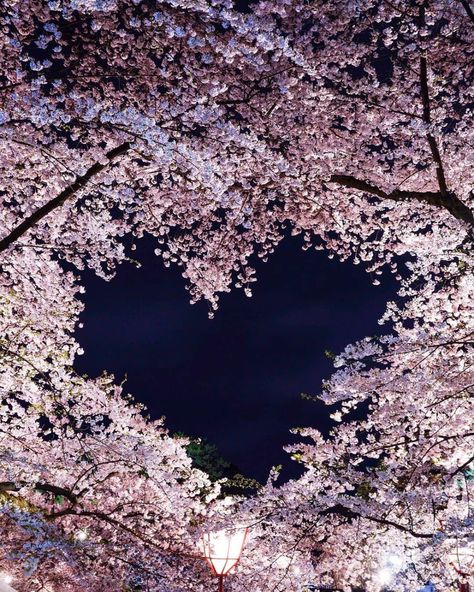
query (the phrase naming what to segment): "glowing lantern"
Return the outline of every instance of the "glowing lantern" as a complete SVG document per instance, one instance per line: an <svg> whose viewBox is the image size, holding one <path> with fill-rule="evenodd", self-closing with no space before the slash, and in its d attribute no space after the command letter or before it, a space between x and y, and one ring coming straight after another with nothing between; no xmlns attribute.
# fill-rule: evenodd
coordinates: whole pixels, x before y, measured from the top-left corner
<svg viewBox="0 0 474 592"><path fill-rule="evenodd" d="M380 569L377 575L378 583L379 581L380 585L385 586L389 584L392 580L394 576L394 574L392 570L386 567L381 569Z"/></svg>
<svg viewBox="0 0 474 592"><path fill-rule="evenodd" d="M223 584L224 578L239 562L248 529L244 527L237 527L237 528L218 531L204 534L203 541L204 556L210 567L213 574L219 578L219 592L223 592Z"/></svg>
<svg viewBox="0 0 474 592"><path fill-rule="evenodd" d="M6 574L0 574L0 592L17 592L8 584L11 584L13 579L10 575Z"/></svg>

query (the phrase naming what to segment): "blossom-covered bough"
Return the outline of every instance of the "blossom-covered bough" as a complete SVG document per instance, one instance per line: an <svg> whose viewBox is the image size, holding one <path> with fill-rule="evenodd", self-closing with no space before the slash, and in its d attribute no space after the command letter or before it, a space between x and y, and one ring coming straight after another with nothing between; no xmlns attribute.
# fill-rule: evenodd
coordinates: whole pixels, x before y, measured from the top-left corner
<svg viewBox="0 0 474 592"><path fill-rule="evenodd" d="M18 590L201 590L210 583L194 549L201 529L238 516L253 525L239 571L228 581L233 590L299 590L308 582L337 588L423 585L429 578L443 587L452 584L461 572L449 566L453 551L473 544L472 469L474 450L473 372L474 92L474 7L469 0L260 1L243 15L227 0L4 0L0 14L0 354L0 414L1 568L13 573ZM364 264L377 284L385 267L400 279L400 303L387 306L385 335L351 345L337 358L335 374L324 385L322 398L334 407L335 428L328 438L307 427L291 453L307 470L299 480L277 487L272 479L254 498L229 505L216 499L219 490L189 464L184 442L170 437L161 424L151 423L108 377L78 377L71 368L81 351L75 335L82 306L79 271L86 266L109 280L118 264L133 257L134 244L145 234L155 238L157 255L166 263L180 265L192 301L207 300L212 316L221 293L240 286L250 295L255 257L267 258L289 230L303 237L305 248L326 249L330 255Z"/></svg>

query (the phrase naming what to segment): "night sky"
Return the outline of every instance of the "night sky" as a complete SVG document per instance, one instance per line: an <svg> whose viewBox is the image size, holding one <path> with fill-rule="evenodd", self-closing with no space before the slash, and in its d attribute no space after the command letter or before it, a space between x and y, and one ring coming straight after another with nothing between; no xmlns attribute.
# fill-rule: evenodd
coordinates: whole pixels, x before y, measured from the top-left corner
<svg viewBox="0 0 474 592"><path fill-rule="evenodd" d="M281 448L294 439L287 430L296 426L327 427L328 408L321 404L301 399L300 393L318 394L322 380L331 374L332 365L324 350L338 352L347 344L363 336L378 334L383 330L377 323L387 300L395 297L395 282L388 276L382 279L382 285L375 287L362 267L329 259L321 252L302 250L298 239L285 239L268 263L258 265L253 298L247 298L240 289L224 296L214 319L208 320L206 304L191 305L178 267L168 269L154 256L151 240L144 240L136 253L143 266L138 269L129 264L120 266L117 277L108 283L88 273L84 274L86 309L81 318L85 326L77 335L86 353L75 364L79 371L95 377L105 369L121 380L127 373L126 390L147 406L153 417L166 416L166 425L170 430L206 438L218 447L223 457L234 464L247 476L264 481L273 465L284 464L283 477L296 476L298 467Z"/></svg>

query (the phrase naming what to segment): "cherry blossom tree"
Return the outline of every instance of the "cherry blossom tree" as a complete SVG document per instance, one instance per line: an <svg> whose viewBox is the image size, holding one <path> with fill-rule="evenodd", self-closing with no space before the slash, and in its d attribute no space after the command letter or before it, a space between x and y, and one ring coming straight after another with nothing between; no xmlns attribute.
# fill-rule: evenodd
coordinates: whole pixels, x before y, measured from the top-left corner
<svg viewBox="0 0 474 592"><path fill-rule="evenodd" d="M0 559L2 570L13 577L19 590L173 590L177 572L185 583L187 574L194 565L192 531L208 514L207 506L219 491L204 473L193 468L185 450L186 441L169 436L161 422L150 422L144 417L142 409L123 396L120 388L106 375L94 380L75 376L57 363L32 357L19 359L15 354L3 367L1 392L2 398L0 513L2 540Z"/></svg>
<svg viewBox="0 0 474 592"><path fill-rule="evenodd" d="M146 232L157 237L163 259L180 263L194 298L206 297L214 306L218 293L229 289L233 281L246 287L254 277L247 260L255 251L265 258L282 236L285 225L343 257L354 255L375 270L398 254L426 250L434 258L462 243L472 225L472 111L472 12L467 3L441 1L428 3L336 2L328 6L260 2L250 17L236 13L228 3L102 1L10 2L2 17L3 44L1 97L3 224L7 230L0 247L7 258L13 250L54 251L76 265L87 264L105 276L126 256L124 237L130 233L139 238Z"/></svg>
<svg viewBox="0 0 474 592"><path fill-rule="evenodd" d="M419 319L419 298L414 297L401 313L390 311L396 318L394 333L378 338L368 338L346 349L336 360L338 369L324 387L322 400L337 407L332 416L336 425L328 437L310 428L298 430L305 440L289 448L295 460L304 464L307 471L300 480L278 488L270 486L254 509L256 516L271 524L276 521L277 547L291 549L295 555L293 562L298 567L298 554L313 558L313 578L317 583L336 588L350 587L376 590L385 584L394 589L419 588L429 580L442 590L449 587L471 570L462 553L472 547L474 473L473 439L472 280L463 274L454 287L432 293L423 307L424 317Z"/></svg>
<svg viewBox="0 0 474 592"><path fill-rule="evenodd" d="M121 590L124 586L155 590L203 589L205 579L192 555L199 528L240 515L253 525L248 554L230 585L236 590L297 589L310 579L336 587L381 587L371 573L384 567L384 553L402 553L405 561L392 585L416 585L431 577L445 586L457 576L446 569L452 546L472 544L472 485L468 478L472 461L473 201L474 10L469 0L259 1L250 13L239 13L227 0L5 0L0 15L0 240L2 473L2 561L17 575L20 590ZM86 266L110 280L118 263L132 259L135 242L146 234L155 238L157 256L181 267L192 302L206 299L213 314L220 294L236 286L251 294L254 257L267 258L288 232L302 235L305 245L365 265L377 284L385 266L399 278L401 303L386 310L387 334L351 345L337 359L338 369L324 387L322 398L335 406L336 427L328 438L309 428L301 432L307 440L289 451L307 470L300 480L278 487L272 481L252 500L213 501L219 490L189 464L184 442L171 438L160 424L149 423L107 375L96 380L76 376L71 367L81 350L75 334L82 305L79 272Z"/></svg>

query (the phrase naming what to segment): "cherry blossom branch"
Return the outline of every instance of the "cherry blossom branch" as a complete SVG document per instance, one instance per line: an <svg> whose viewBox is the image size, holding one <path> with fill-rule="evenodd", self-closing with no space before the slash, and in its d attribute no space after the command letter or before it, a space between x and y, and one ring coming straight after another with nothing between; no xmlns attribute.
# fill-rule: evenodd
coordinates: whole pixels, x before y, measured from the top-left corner
<svg viewBox="0 0 474 592"><path fill-rule="evenodd" d="M180 555L186 557L194 557L191 555L174 551L166 551L161 548L159 544L155 543L151 538L140 533L135 529L128 526L121 521L115 518L110 514L101 511L83 510L78 511L72 508L68 508L59 512L47 514L45 518L49 520L53 520L67 516L74 515L80 517L84 517L93 518L111 525L131 535L147 545L158 549L160 553L169 553L175 555Z"/></svg>
<svg viewBox="0 0 474 592"><path fill-rule="evenodd" d="M427 126L431 126L431 111L428 82L428 72L426 55L422 54L420 57L420 80L421 94L423 109L423 119ZM445 198L448 194L448 189L442 160L438 145L434 136L428 131L427 137L433 159L436 164L436 173L441 193ZM425 17L425 10L423 5L420 10L420 19L424 25Z"/></svg>
<svg viewBox="0 0 474 592"><path fill-rule="evenodd" d="M21 85L22 83L23 85L23 81L19 82L13 83L3 86L0 87L0 92L8 91L11 89Z"/></svg>
<svg viewBox="0 0 474 592"><path fill-rule="evenodd" d="M365 181L349 175L336 174L331 176L330 182L339 184L345 187L359 190L376 196L381 198L399 202L409 201L414 200L434 206L443 208L450 212L454 217L474 227L474 213L460 200L454 194L444 194L441 192L430 192L410 191L397 189L389 193Z"/></svg>
<svg viewBox="0 0 474 592"><path fill-rule="evenodd" d="M463 7L464 7L465 11L472 22L474 23L474 12L469 3L468 0L459 0Z"/></svg>
<svg viewBox="0 0 474 592"><path fill-rule="evenodd" d="M80 176L70 185L54 198L42 206L11 231L7 236L0 240L0 252L4 251L46 216L57 208L61 206L87 184L89 180L101 172L114 160L128 151L132 145L128 142L124 142L115 148L106 153L107 163L103 164L97 162L88 169L85 174Z"/></svg>
<svg viewBox="0 0 474 592"><path fill-rule="evenodd" d="M432 538L433 533L420 533L415 531L411 528L397 523L393 521L383 518L361 514L361 513L346 507L341 504L337 504L324 510L321 513L325 515L334 514L341 515L347 518L359 518L364 519L383 525L393 527L416 538L426 538L424 539Z"/></svg>
<svg viewBox="0 0 474 592"><path fill-rule="evenodd" d="M468 468L471 463L474 462L474 455L473 455L464 463L449 475L450 477L451 478Z"/></svg>
<svg viewBox="0 0 474 592"><path fill-rule="evenodd" d="M46 493L51 493L58 496L62 496L69 500L73 504L77 503L77 497L70 490L60 487L46 483L37 483L33 485L35 490ZM14 491L18 491L22 486L26 485L26 482L20 482L18 483L10 481L5 482L0 482L0 491L6 491L4 492Z"/></svg>

